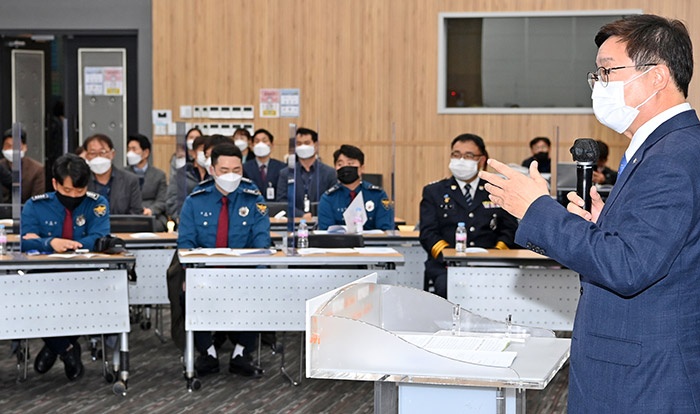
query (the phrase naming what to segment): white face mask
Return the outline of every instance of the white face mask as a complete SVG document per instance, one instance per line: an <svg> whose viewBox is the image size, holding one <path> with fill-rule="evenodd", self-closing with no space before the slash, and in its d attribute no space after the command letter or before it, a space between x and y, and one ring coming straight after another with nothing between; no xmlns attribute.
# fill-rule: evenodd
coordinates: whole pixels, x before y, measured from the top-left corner
<svg viewBox="0 0 700 414"><path fill-rule="evenodd" d="M127 162L129 166L134 166L138 164L142 161L142 157L138 154L133 151L128 151L126 155L127 158Z"/></svg>
<svg viewBox="0 0 700 414"><path fill-rule="evenodd" d="M186 140L186 145L187 149L191 151L193 148L194 139L188 140L190 139Z"/></svg>
<svg viewBox="0 0 700 414"><path fill-rule="evenodd" d="M10 162L14 161L13 160L13 150L9 149L10 150L3 150L2 152L4 157ZM20 151L20 155L22 159L25 155L25 151Z"/></svg>
<svg viewBox="0 0 700 414"><path fill-rule="evenodd" d="M243 151L248 148L248 141L246 140L240 140L238 139L234 141L234 144L242 151Z"/></svg>
<svg viewBox="0 0 700 414"><path fill-rule="evenodd" d="M228 194L236 190L241 182L242 176L238 174L234 173L227 173L220 176L213 175L216 184L224 191Z"/></svg>
<svg viewBox="0 0 700 414"><path fill-rule="evenodd" d="M478 172L478 162L474 160L465 160L461 158L459 159L451 159L450 161L449 168L452 173L454 177L462 181L468 181L474 178Z"/></svg>
<svg viewBox="0 0 700 414"><path fill-rule="evenodd" d="M206 157L204 152L202 151L197 151L197 156L196 161L198 165L204 168L208 168L206 164L207 157Z"/></svg>
<svg viewBox="0 0 700 414"><path fill-rule="evenodd" d="M211 166L211 157L207 157L205 160L204 165L205 170L209 170L209 169Z"/></svg>
<svg viewBox="0 0 700 414"><path fill-rule="evenodd" d="M186 158L184 157L177 157L174 159L173 166L175 169L179 169L185 166L186 164Z"/></svg>
<svg viewBox="0 0 700 414"><path fill-rule="evenodd" d="M296 146L295 151L296 155L301 159L308 159L314 156L315 152L315 147L312 145L298 145L300 146Z"/></svg>
<svg viewBox="0 0 700 414"><path fill-rule="evenodd" d="M639 113L638 109L649 101L658 91L654 93L643 102L635 107L627 106L625 102L624 90L624 86L632 82L647 73L648 73L653 67L627 81L609 81L606 87L602 82L596 82L591 96L593 102L592 106L596 117L601 124L621 134L625 132L635 120Z"/></svg>
<svg viewBox="0 0 700 414"><path fill-rule="evenodd" d="M261 158L265 157L269 155L271 151L271 147L263 142L259 142L253 147L253 151L256 156Z"/></svg>
<svg viewBox="0 0 700 414"><path fill-rule="evenodd" d="M87 162L92 172L99 175L106 173L110 169L111 165L111 160L107 158L103 157L97 157Z"/></svg>

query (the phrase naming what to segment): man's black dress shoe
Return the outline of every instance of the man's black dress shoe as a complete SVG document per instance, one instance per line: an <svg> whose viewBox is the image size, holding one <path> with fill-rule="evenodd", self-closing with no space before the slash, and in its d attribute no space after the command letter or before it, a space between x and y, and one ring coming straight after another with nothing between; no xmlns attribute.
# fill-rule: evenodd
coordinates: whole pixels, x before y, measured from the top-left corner
<svg viewBox="0 0 700 414"><path fill-rule="evenodd" d="M43 374L47 372L51 369L55 362L58 355L51 350L45 344L35 359L34 366L35 369L38 373Z"/></svg>
<svg viewBox="0 0 700 414"><path fill-rule="evenodd" d="M258 366L254 364L250 358L240 355L230 360L229 368L229 372L250 378L260 378L264 374L264 370Z"/></svg>
<svg viewBox="0 0 700 414"><path fill-rule="evenodd" d="M79 343L75 342L72 349L66 351L66 353L60 356L64 364L65 373L67 378L72 381L77 379L81 377L83 373L84 369L83 365L81 361L81 349Z"/></svg>
<svg viewBox="0 0 700 414"><path fill-rule="evenodd" d="M197 357L194 365L198 376L201 377L213 373L219 373L219 359L209 355L201 355Z"/></svg>

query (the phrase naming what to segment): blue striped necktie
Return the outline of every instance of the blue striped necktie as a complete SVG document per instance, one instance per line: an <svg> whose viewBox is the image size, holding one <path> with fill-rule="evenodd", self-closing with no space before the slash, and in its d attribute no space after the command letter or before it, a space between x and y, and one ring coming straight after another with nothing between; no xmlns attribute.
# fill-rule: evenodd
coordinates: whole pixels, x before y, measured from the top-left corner
<svg viewBox="0 0 700 414"><path fill-rule="evenodd" d="M471 187L469 183L467 183L464 187L464 191L465 191L464 195L466 202L467 206L471 206L472 204Z"/></svg>
<svg viewBox="0 0 700 414"><path fill-rule="evenodd" d="M622 159L621 159L618 171L618 175L621 175L627 164L627 162L626 155L623 155Z"/></svg>

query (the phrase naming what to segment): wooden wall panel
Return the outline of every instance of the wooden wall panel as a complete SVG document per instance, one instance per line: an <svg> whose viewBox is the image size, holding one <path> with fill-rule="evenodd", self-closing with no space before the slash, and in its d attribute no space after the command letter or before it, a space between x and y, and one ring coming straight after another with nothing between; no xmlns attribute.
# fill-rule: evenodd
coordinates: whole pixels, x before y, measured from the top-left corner
<svg viewBox="0 0 700 414"><path fill-rule="evenodd" d="M422 186L446 175L450 140L460 133L469 132L482 136L492 157L507 162L519 163L529 155L528 140L537 135L553 136L558 129L560 159L569 160L568 149L575 138L592 137L606 141L611 147L611 165L617 163L628 143L627 139L601 126L592 115L437 115L437 25L439 12L472 11L478 12L637 9L685 20L696 45L700 44L700 4L689 0L668 0L663 2L647 0L440 0L153 0L153 102L156 109L172 109L177 120L180 105L255 104L257 113L259 88L301 88L301 118L255 119L255 127L270 129L277 139L272 155L280 159L286 151L288 124L293 123L319 130L322 158L329 163L334 150L344 142L360 146L366 154L366 171L384 173L387 188L390 182L392 129L394 124L397 144L396 201L397 213L412 223L417 220ZM154 147L155 164L167 171L174 144L174 137L156 137ZM690 103L698 107L698 81L691 84Z"/></svg>

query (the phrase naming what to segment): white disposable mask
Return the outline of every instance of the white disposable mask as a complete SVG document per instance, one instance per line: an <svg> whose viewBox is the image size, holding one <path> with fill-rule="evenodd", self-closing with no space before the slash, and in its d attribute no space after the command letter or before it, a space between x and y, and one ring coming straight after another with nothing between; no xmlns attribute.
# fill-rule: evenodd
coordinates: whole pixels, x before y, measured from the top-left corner
<svg viewBox="0 0 700 414"><path fill-rule="evenodd" d="M253 152L255 156L263 158L269 155L271 151L271 147L263 142L258 142L260 143L255 144L253 148Z"/></svg>
<svg viewBox="0 0 700 414"><path fill-rule="evenodd" d="M204 164L205 164L204 166L205 170L209 170L209 169L211 165L211 157L206 157Z"/></svg>
<svg viewBox="0 0 700 414"><path fill-rule="evenodd" d="M173 166L175 169L179 169L185 166L186 164L186 158L184 157L177 157L174 159Z"/></svg>
<svg viewBox="0 0 700 414"><path fill-rule="evenodd" d="M193 148L194 139L188 140L190 139L186 140L186 145L187 149L191 151Z"/></svg>
<svg viewBox="0 0 700 414"><path fill-rule="evenodd" d="M475 177L478 172L478 162L474 160L465 160L460 158L458 159L451 159L450 161L449 168L452 173L454 177L462 181L468 181Z"/></svg>
<svg viewBox="0 0 700 414"><path fill-rule="evenodd" d="M300 146L296 146L295 151L296 155L301 159L308 159L314 156L315 152L315 147L312 145L298 145Z"/></svg>
<svg viewBox="0 0 700 414"><path fill-rule="evenodd" d="M602 82L596 82L591 96L594 113L599 122L605 126L621 134L625 132L635 120L639 113L638 109L649 101L659 91L655 92L644 101L635 107L628 106L625 102L624 86L632 82L647 73L654 68L649 69L627 81L609 81L606 87Z"/></svg>
<svg viewBox="0 0 700 414"><path fill-rule="evenodd" d="M196 161L198 165L204 168L208 168L206 164L207 157L206 157L204 152L202 151L197 151L197 156Z"/></svg>
<svg viewBox="0 0 700 414"><path fill-rule="evenodd" d="M234 173L227 173L219 176L214 175L214 179L216 184L224 191L228 194L236 190L241 182L242 176L238 174Z"/></svg>
<svg viewBox="0 0 700 414"><path fill-rule="evenodd" d="M234 142L235 145L242 151L243 151L248 148L248 142L247 140L237 139Z"/></svg>
<svg viewBox="0 0 700 414"><path fill-rule="evenodd" d="M138 154L133 151L128 151L126 155L127 159L128 166L132 166L136 165L140 163L142 159L141 155Z"/></svg>
<svg viewBox="0 0 700 414"><path fill-rule="evenodd" d="M111 165L111 160L107 158L103 157L96 157L89 161L88 160L88 164L92 172L99 175L106 173L110 169Z"/></svg>
<svg viewBox="0 0 700 414"><path fill-rule="evenodd" d="M4 150L2 151L3 155L8 161L12 162L13 160L13 150L11 149L7 150ZM20 157L23 158L24 158L25 155L25 151L20 151Z"/></svg>

